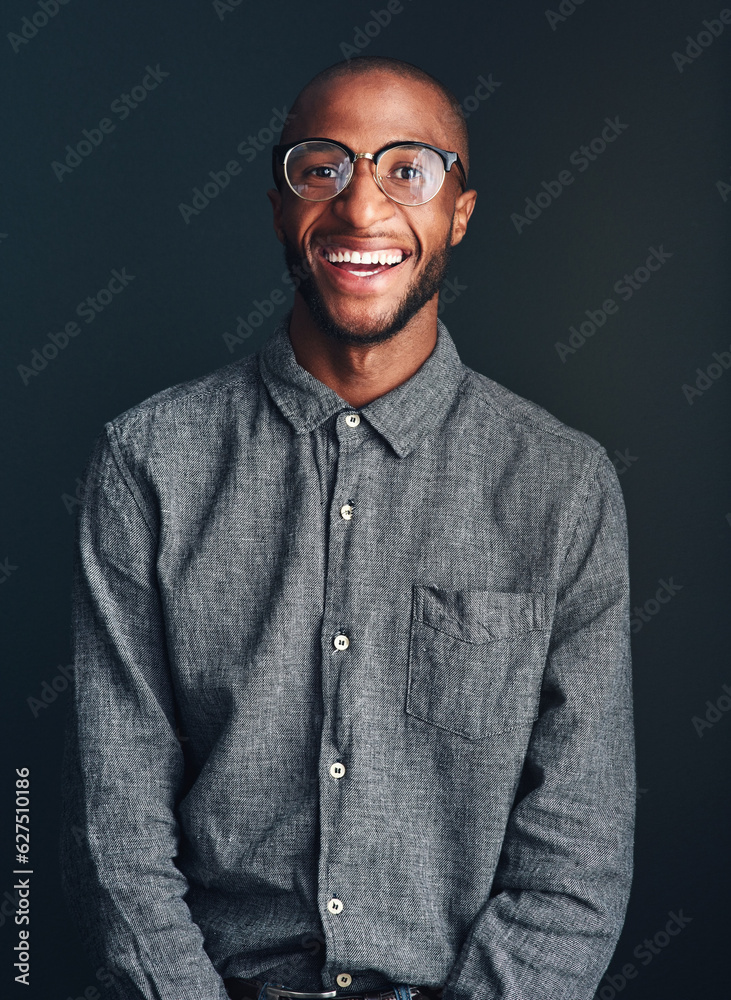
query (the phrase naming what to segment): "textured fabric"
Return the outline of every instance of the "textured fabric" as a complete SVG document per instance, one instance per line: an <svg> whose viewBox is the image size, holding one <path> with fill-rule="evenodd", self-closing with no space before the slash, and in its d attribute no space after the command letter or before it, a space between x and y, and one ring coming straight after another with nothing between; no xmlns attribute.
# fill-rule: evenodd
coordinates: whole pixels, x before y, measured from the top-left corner
<svg viewBox="0 0 731 1000"><path fill-rule="evenodd" d="M392 984L444 986L443 1000L589 1000L607 966L622 924L630 883L635 795L625 514L616 472L600 444L463 364L443 323L433 353L408 381L357 411L296 363L285 324L275 329L258 353L153 396L105 425L88 463L75 552L73 634L75 689L64 758L64 887L90 949L116 977L119 996L136 1000L227 1000L222 977L256 978L296 990L378 991ZM346 989L335 981L344 972L353 978Z"/></svg>

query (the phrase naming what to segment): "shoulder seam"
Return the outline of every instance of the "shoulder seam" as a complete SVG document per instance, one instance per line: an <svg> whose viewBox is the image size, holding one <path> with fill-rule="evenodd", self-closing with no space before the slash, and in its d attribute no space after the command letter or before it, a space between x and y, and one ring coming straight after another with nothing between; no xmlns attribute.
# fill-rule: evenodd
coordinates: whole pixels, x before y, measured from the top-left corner
<svg viewBox="0 0 731 1000"><path fill-rule="evenodd" d="M564 557L560 569L559 576L562 574L572 548L583 516L586 509L593 481L596 481L600 462L606 451L600 444L594 451L594 461L587 471L582 489L579 493L581 499L576 501L577 512L564 553Z"/></svg>
<svg viewBox="0 0 731 1000"><path fill-rule="evenodd" d="M134 501L134 502L151 537L154 538L154 532L145 511L145 507L141 493L124 457L116 428L110 420L105 427L112 457L123 480Z"/></svg>

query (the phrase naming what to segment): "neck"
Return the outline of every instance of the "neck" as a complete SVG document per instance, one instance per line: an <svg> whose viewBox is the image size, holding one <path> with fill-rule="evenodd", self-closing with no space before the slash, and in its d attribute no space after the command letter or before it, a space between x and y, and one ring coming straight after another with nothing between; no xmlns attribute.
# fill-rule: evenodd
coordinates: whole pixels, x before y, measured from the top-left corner
<svg viewBox="0 0 731 1000"><path fill-rule="evenodd" d="M312 318L302 297L296 292L289 328L289 335L297 363L320 381L327 385L354 408L363 406L408 380L421 366L434 350L437 338L437 295L431 300L394 336L380 343L360 345L344 343L322 332Z"/></svg>

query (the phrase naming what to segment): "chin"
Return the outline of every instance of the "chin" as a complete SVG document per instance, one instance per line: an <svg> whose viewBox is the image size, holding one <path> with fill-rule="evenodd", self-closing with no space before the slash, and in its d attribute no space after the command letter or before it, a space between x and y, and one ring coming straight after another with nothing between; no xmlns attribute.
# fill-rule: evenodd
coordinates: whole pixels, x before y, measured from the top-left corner
<svg viewBox="0 0 731 1000"><path fill-rule="evenodd" d="M394 316L385 316L374 321L373 317L364 318L359 315L354 316L333 314L327 309L313 309L311 305L308 307L313 320L324 334L339 341L352 344L372 344L384 342L397 334L406 323L394 323Z"/></svg>

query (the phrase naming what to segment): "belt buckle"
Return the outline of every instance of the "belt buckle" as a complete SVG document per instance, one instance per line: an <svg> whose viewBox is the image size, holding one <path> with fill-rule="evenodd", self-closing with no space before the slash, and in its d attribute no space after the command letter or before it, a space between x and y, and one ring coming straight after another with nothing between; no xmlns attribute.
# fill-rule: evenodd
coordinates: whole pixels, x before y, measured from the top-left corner
<svg viewBox="0 0 731 1000"><path fill-rule="evenodd" d="M316 992L293 991L278 987L266 985L266 990L267 996L272 1000L278 1000L278 998L291 998L291 1000L328 1000L337 996L337 991L335 990Z"/></svg>
<svg viewBox="0 0 731 1000"><path fill-rule="evenodd" d="M288 990L284 988L268 985L265 989L268 1000L279 1000L284 997L284 1000L331 1000L338 995L336 990L313 992ZM375 993L367 993L365 996L369 998L372 997L376 1000L380 1000L383 995L391 993L398 997L398 992L392 989ZM412 987L407 987L409 995L412 999L419 991ZM342 999L347 1000L347 996Z"/></svg>

